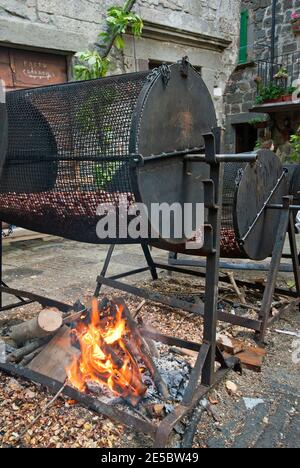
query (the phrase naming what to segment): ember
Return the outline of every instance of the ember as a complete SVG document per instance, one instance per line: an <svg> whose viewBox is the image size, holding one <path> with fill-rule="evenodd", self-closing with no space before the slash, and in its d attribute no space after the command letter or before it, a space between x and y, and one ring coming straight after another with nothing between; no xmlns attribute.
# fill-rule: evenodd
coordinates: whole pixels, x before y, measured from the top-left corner
<svg viewBox="0 0 300 468"><path fill-rule="evenodd" d="M81 355L73 360L72 364L67 370L67 374L70 382L74 387L80 391L86 391L89 383L95 383L101 385L105 385L115 394L127 400L132 404L137 404L146 392L146 388L142 381L141 371L136 358L131 350L130 344L130 331L128 328L123 306L115 306L115 313L105 316L98 311L98 301L94 297L90 321L87 325L84 321L79 322L74 331L74 338L80 344Z"/></svg>

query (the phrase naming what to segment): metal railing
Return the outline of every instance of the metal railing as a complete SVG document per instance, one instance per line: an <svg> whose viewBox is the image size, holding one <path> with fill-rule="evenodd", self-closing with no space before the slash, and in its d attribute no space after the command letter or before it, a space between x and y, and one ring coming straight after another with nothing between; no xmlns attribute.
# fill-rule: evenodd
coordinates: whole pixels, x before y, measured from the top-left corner
<svg viewBox="0 0 300 468"><path fill-rule="evenodd" d="M300 51L276 57L273 64L271 60L257 60L257 74L262 80L262 85L267 86L273 81L275 81L275 76L283 66L285 68L288 74L287 86L291 86L296 79L300 79Z"/></svg>

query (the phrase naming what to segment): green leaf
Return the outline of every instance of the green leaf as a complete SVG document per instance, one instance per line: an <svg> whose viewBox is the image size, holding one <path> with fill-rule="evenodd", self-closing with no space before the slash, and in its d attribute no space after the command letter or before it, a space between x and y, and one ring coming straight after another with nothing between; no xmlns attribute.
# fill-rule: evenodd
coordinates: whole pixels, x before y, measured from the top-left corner
<svg viewBox="0 0 300 468"><path fill-rule="evenodd" d="M115 45L118 50L123 50L125 46L125 44L124 40L121 35L118 35L115 40Z"/></svg>

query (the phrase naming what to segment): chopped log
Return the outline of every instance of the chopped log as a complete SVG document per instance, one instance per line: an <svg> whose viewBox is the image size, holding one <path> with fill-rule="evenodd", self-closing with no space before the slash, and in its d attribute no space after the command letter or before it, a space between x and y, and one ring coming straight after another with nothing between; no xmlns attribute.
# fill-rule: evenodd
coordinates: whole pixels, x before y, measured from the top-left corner
<svg viewBox="0 0 300 468"><path fill-rule="evenodd" d="M35 341L31 343L30 343L24 347L17 350L10 354L7 359L7 362L12 362L19 363L24 357L33 352L42 346L46 344L48 340L47 337Z"/></svg>
<svg viewBox="0 0 300 468"><path fill-rule="evenodd" d="M22 361L20 363L21 366L24 367L28 365L43 349L45 345L42 345L42 346L38 348L34 351L24 357Z"/></svg>
<svg viewBox="0 0 300 468"><path fill-rule="evenodd" d="M239 360L243 368L259 373L261 372L265 356L266 356L266 350L262 348L250 346L247 345L243 351L236 355ZM224 354L225 358L230 357L230 354L225 352Z"/></svg>
<svg viewBox="0 0 300 468"><path fill-rule="evenodd" d="M158 358L159 356L159 354L155 343L152 339L147 337L143 337L148 347L150 353L152 357ZM146 328L148 327L147 323L140 317L139 316L138 321L139 327Z"/></svg>
<svg viewBox="0 0 300 468"><path fill-rule="evenodd" d="M226 336L227 335L218 334L217 337L217 342L221 351L224 351L232 355L236 355L246 349L247 345L245 342Z"/></svg>
<svg viewBox="0 0 300 468"><path fill-rule="evenodd" d="M165 399L169 399L170 395L166 384L162 378L147 348L147 344L142 336L139 331L137 323L133 319L129 310L124 302L121 300L118 302L123 306L128 326L132 334L132 336L139 349L141 357L149 371L157 388L160 393Z"/></svg>
<svg viewBox="0 0 300 468"><path fill-rule="evenodd" d="M260 348L256 348L248 346L243 352L242 352L237 355L243 367L249 370L259 373L262 371L262 368L266 351Z"/></svg>
<svg viewBox="0 0 300 468"><path fill-rule="evenodd" d="M44 309L33 319L22 323L13 327L12 326L11 337L17 345L21 345L28 341L32 340L36 338L40 338L51 335L55 334L61 327L63 323L62 313L56 309L52 309Z"/></svg>
<svg viewBox="0 0 300 468"><path fill-rule="evenodd" d="M139 305L133 312L132 315L133 319L136 319L137 317L140 313L145 305L147 301L145 300L143 300Z"/></svg>

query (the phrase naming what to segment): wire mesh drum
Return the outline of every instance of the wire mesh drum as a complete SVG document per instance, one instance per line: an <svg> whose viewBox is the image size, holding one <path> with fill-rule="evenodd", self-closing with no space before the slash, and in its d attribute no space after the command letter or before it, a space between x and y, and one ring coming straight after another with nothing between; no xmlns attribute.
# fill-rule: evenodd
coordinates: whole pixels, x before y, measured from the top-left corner
<svg viewBox="0 0 300 468"><path fill-rule="evenodd" d="M133 242L133 239L99 239L96 233L96 226L101 216L97 212L98 207L118 204L120 196L125 197L129 206L137 201L149 204L154 200L167 203L192 201L203 201L203 193L199 192L197 178L183 178L183 159L180 155L164 162L163 153L202 147L204 142L201 135L218 126L211 97L200 75L188 64L183 68L179 63L169 67L165 65L154 71L130 74L77 83L72 83L12 92L7 95L8 124L8 151L2 179L0 185L0 219L28 229L89 243L118 242ZM159 163L144 163L152 154L162 156Z"/></svg>
<svg viewBox="0 0 300 468"><path fill-rule="evenodd" d="M0 82L0 173L1 175L2 168L4 161L7 149L7 114L5 102L5 96L1 81Z"/></svg>
<svg viewBox="0 0 300 468"><path fill-rule="evenodd" d="M223 256L247 258L255 260L263 260L271 255L275 243L280 213L265 209L266 203L282 203L282 197L288 193L286 174L278 158L273 152L266 150L258 151L258 160L252 164L243 164L231 163L225 164L224 176L223 205L221 236L221 252Z"/></svg>
<svg viewBox="0 0 300 468"><path fill-rule="evenodd" d="M282 197L288 194L287 175L276 155L272 152L267 150L258 151L256 162L251 164L239 163L226 163L224 167L222 215L220 248L222 257L233 258L248 258L254 260L264 260L272 254L275 243L280 213L279 211L265 209L266 203L282 203ZM192 250L187 250L185 245L175 246L164 242L164 248L172 252L198 256L202 255L202 251ZM155 242L156 247L161 246Z"/></svg>
<svg viewBox="0 0 300 468"><path fill-rule="evenodd" d="M118 228L115 237L99 238L96 227L102 215L98 208L117 207L121 197L129 207L141 201L149 209L154 203L181 204L189 203L194 207L205 200L204 180L209 178L209 164L184 160L182 152L201 151L204 147L203 135L217 128L216 114L210 94L201 77L187 62L169 67L165 65L154 71L130 74L90 81L12 92L7 95L8 133L8 150L0 185L0 220L29 229L87 243L139 243L141 239L121 235ZM278 213L261 213L267 201L280 202L287 191L281 165L275 154L264 150L254 164L225 164L224 199L221 244L222 255L263 259L272 252L278 218ZM190 239L163 236L158 225L154 244L163 249L186 252L184 242Z"/></svg>

